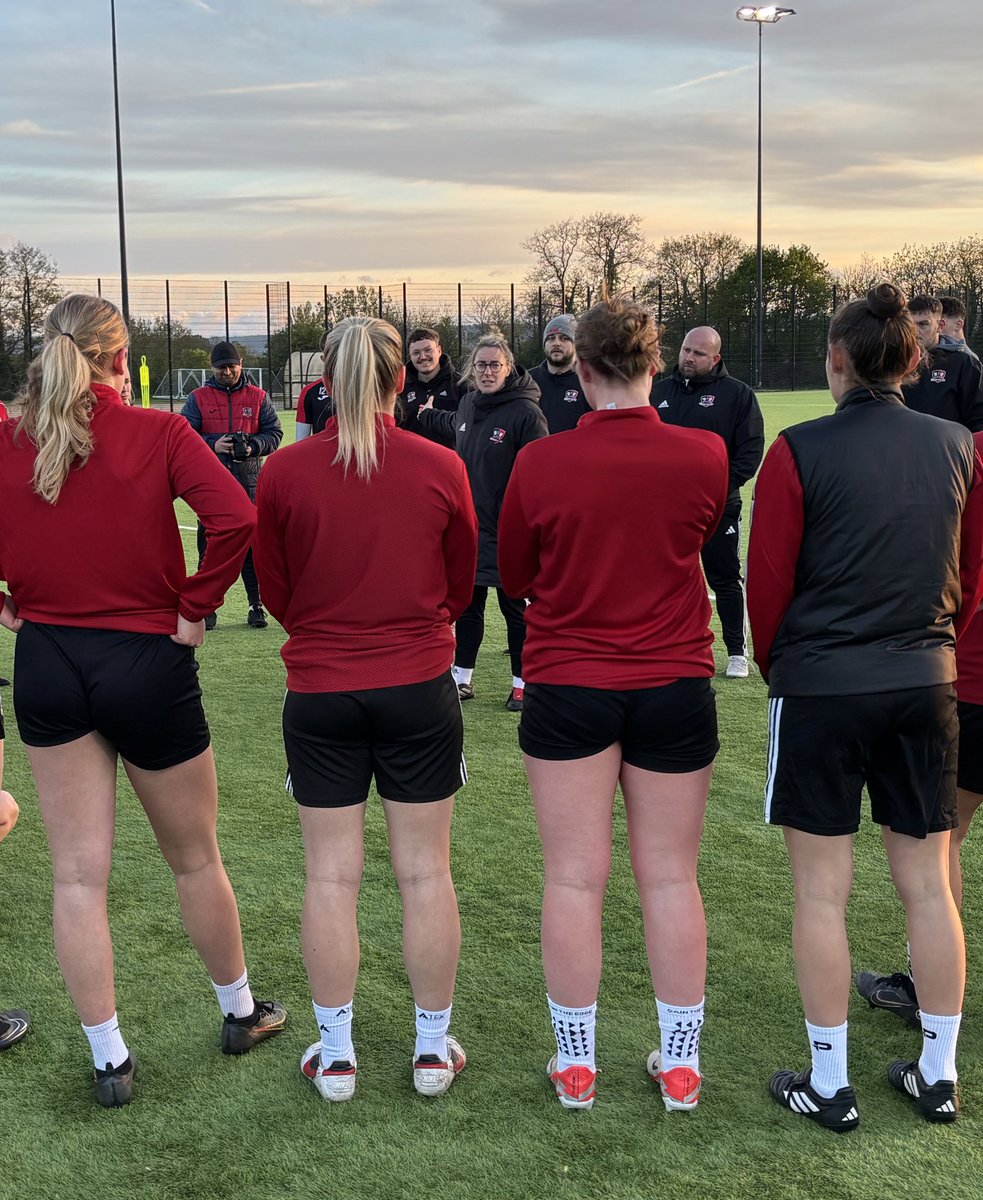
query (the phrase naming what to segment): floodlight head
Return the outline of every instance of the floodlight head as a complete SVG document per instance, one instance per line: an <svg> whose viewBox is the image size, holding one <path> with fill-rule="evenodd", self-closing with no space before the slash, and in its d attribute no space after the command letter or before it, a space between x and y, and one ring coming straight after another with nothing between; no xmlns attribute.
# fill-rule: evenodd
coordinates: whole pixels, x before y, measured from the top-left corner
<svg viewBox="0 0 983 1200"><path fill-rule="evenodd" d="M756 7L752 6L743 6L736 11L737 19L761 24L766 23L776 23L788 15L796 15L793 9L775 6Z"/></svg>

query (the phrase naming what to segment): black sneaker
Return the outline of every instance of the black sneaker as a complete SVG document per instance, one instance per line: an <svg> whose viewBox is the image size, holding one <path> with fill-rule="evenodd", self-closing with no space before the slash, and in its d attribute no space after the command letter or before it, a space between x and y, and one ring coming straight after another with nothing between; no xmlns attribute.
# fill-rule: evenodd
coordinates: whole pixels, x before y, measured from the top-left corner
<svg viewBox="0 0 983 1200"><path fill-rule="evenodd" d="M925 1119L935 1123L952 1123L957 1120L959 1111L958 1092L956 1082L948 1080L940 1080L930 1087L925 1081L916 1061L896 1060L889 1065L887 1072L889 1081L895 1088L911 1097Z"/></svg>
<svg viewBox="0 0 983 1200"><path fill-rule="evenodd" d="M254 604L249 607L247 622L250 627L262 629L267 627L268 623L266 613L261 604Z"/></svg>
<svg viewBox="0 0 983 1200"><path fill-rule="evenodd" d="M522 712L524 704L524 688L514 687L505 703L506 710L513 712Z"/></svg>
<svg viewBox="0 0 983 1200"><path fill-rule="evenodd" d="M0 1051L6 1050L24 1038L30 1027L30 1018L28 1012L24 1010L6 1010L0 1012Z"/></svg>
<svg viewBox="0 0 983 1200"><path fill-rule="evenodd" d="M121 1107L132 1101L134 1076L137 1068L137 1061L132 1052L125 1061L114 1069L108 1062L105 1070L95 1069L95 1093L98 1103L105 1107Z"/></svg>
<svg viewBox="0 0 983 1200"><path fill-rule="evenodd" d="M215 629L217 624L217 614L213 612L213 613L206 615L204 619L204 625L207 632Z"/></svg>
<svg viewBox="0 0 983 1200"><path fill-rule="evenodd" d="M797 1073L791 1070L783 1070L775 1073L769 1083L769 1089L774 1099L783 1107L817 1122L825 1128L840 1133L854 1130L860 1124L855 1091L849 1086L839 1089L832 1098L825 1098L816 1093L811 1086L811 1067Z"/></svg>
<svg viewBox="0 0 983 1200"><path fill-rule="evenodd" d="M879 975L870 971L862 971L857 974L855 981L858 992L866 1000L872 1008L880 1008L892 1012L907 1022L910 1027L920 1030L921 1024L917 997L913 981L909 975L900 972L887 976Z"/></svg>
<svg viewBox="0 0 983 1200"><path fill-rule="evenodd" d="M250 1016L243 1018L225 1017L222 1029L221 1049L224 1053L232 1055L244 1054L260 1042L281 1031L286 1026L287 1012L283 1005L275 1001L256 1001L254 1011Z"/></svg>
<svg viewBox="0 0 983 1200"><path fill-rule="evenodd" d="M0 687L6 687L10 686L10 680L5 677L0 677Z"/></svg>
<svg viewBox="0 0 983 1200"><path fill-rule="evenodd" d="M467 701L475 698L475 692L473 684L469 683L460 683L457 686L460 701Z"/></svg>

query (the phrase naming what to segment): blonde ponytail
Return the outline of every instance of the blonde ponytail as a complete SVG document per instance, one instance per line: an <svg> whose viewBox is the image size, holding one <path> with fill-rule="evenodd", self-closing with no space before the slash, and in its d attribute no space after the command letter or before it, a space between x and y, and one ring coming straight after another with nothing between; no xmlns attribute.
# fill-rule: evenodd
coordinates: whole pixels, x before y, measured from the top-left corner
<svg viewBox="0 0 983 1200"><path fill-rule="evenodd" d="M93 380L107 373L116 354L128 344L126 328L119 311L109 302L93 296L75 295L64 298L51 310L45 322L45 347L30 365L25 386L20 395L23 417L17 434L23 431L38 448L34 468L34 491L48 503L55 504L73 465L85 466L93 447L90 419L95 400L91 388Z"/></svg>
<svg viewBox="0 0 983 1200"><path fill-rule="evenodd" d="M368 317L353 317L341 322L327 335L324 345L325 374L331 381L331 391L338 427L338 449L334 462L342 462L346 474L354 461L357 477L367 479L379 468L378 414L395 393L400 370L403 364L401 341L394 327L380 319Z"/></svg>

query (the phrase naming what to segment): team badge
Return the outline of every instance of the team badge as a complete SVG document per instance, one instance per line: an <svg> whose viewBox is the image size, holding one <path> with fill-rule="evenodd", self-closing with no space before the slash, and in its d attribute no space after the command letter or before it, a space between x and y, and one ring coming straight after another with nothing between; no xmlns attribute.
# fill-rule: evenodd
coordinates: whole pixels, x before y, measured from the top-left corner
<svg viewBox="0 0 983 1200"><path fill-rule="evenodd" d="M710 394L701 396L699 402L700 406L707 408L714 406L715 400L715 394Z"/></svg>
<svg viewBox="0 0 983 1200"><path fill-rule="evenodd" d="M569 403L575 403L579 398L579 391L576 389L569 389L565 391L564 400Z"/></svg>
<svg viewBox="0 0 983 1200"><path fill-rule="evenodd" d="M406 393L407 402L412 403L416 401L416 394L415 389L414 391L410 391Z"/></svg>
<svg viewBox="0 0 983 1200"><path fill-rule="evenodd" d="M493 428L489 441L493 444L502 444L506 436L506 430L500 427Z"/></svg>
<svg viewBox="0 0 983 1200"><path fill-rule="evenodd" d="M250 407L244 407L242 411L244 416L253 416L253 409Z"/></svg>
<svg viewBox="0 0 983 1200"><path fill-rule="evenodd" d="M944 383L946 380L946 369L936 369L931 371L931 382L936 383Z"/></svg>
<svg viewBox="0 0 983 1200"><path fill-rule="evenodd" d="M441 397L445 397L447 396L447 392L448 391L444 390L439 393L440 398Z"/></svg>

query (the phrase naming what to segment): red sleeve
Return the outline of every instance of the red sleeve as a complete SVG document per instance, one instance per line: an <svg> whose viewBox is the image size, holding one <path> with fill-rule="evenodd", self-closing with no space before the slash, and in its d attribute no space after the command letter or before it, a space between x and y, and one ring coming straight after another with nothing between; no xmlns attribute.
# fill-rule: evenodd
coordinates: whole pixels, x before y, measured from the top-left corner
<svg viewBox="0 0 983 1200"><path fill-rule="evenodd" d="M443 550L447 574L448 588L446 604L452 621L456 621L470 604L474 591L477 566L477 551L478 543L477 520L469 482L463 461L459 461L460 470L459 475L457 504L444 535Z"/></svg>
<svg viewBox="0 0 983 1200"><path fill-rule="evenodd" d="M306 414L306 399L312 385L308 385L300 393L296 410L295 424L310 424L309 420Z"/></svg>
<svg viewBox="0 0 983 1200"><path fill-rule="evenodd" d="M767 681L774 640L794 596L795 574L804 528L804 498L801 481L791 450L785 438L779 435L766 457L758 477L754 493L747 573L747 598L755 661Z"/></svg>
<svg viewBox="0 0 983 1200"><path fill-rule="evenodd" d="M254 560L264 605L279 623L283 625L286 609L292 592L283 537L283 531L277 510L277 501L275 485L275 470L268 466L261 472L257 492L257 529L254 550Z"/></svg>
<svg viewBox="0 0 983 1200"><path fill-rule="evenodd" d="M506 490L499 522L498 541L499 570L504 591L512 598L532 597L540 563L540 534L529 523L524 510L521 495L521 482L525 457L521 452L517 459Z"/></svg>
<svg viewBox="0 0 983 1200"><path fill-rule="evenodd" d="M221 606L226 593L240 573L255 526L255 512L247 494L193 428L183 418L169 423L168 466L172 495L184 499L197 514L208 536L207 551L200 570L185 580L180 590L178 608L182 617L195 622Z"/></svg>
<svg viewBox="0 0 983 1200"><path fill-rule="evenodd" d="M973 435L976 447L974 480L962 516L961 526L959 567L962 601L960 610L954 620L954 631L958 640L976 614L983 596L983 460L980 455L983 450L983 431Z"/></svg>
<svg viewBox="0 0 983 1200"><path fill-rule="evenodd" d="M5 406L1 401L0 404L0 421L4 421L8 419L8 411Z"/></svg>

